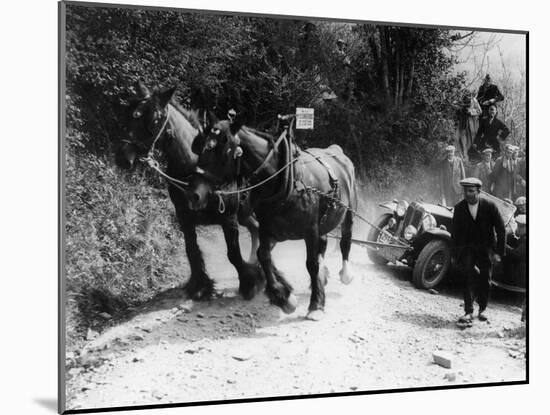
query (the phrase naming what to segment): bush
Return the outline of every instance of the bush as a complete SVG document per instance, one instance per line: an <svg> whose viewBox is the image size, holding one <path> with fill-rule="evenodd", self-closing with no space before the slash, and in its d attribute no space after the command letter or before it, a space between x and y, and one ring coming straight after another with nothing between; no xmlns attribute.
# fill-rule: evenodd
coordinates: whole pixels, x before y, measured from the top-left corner
<svg viewBox="0 0 550 415"><path fill-rule="evenodd" d="M112 167L108 160L92 155L82 157L68 151L66 178L66 290L69 320L68 331L70 339L82 334L85 327L92 323L97 313L103 311L115 313L150 298L159 291L184 283L188 268L182 233L178 229L172 205L164 191L151 186L151 181L143 171L136 174L123 174Z"/></svg>

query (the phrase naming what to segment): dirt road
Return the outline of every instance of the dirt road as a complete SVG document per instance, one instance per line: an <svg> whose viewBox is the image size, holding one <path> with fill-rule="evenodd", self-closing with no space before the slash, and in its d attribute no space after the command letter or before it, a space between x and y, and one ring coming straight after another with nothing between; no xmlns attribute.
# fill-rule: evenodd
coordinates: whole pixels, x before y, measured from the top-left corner
<svg viewBox="0 0 550 415"><path fill-rule="evenodd" d="M207 303L189 302L177 288L135 311L132 317L106 330L69 359L67 382L67 409L170 403L384 389L524 380L526 376L525 333L520 318L520 299L496 293L489 307L489 323L475 322L473 328L459 330L454 323L463 310L460 291L455 288L443 288L438 295L415 289L410 282L410 270L400 266L381 267L369 263L364 248L353 247L351 258L356 279L347 287L338 280L340 256L333 242L329 245L327 263L332 275L327 286L326 316L320 323L304 320L309 300L309 279L305 266L305 250L302 242L289 242L277 246L274 252L275 261L295 287L300 306L295 313L287 316L269 304L263 293L247 303L234 294L238 285L235 274L222 252L226 251L214 234L208 243L221 249L206 252L206 261L224 296ZM449 370L433 363L433 352L448 353L453 360Z"/></svg>

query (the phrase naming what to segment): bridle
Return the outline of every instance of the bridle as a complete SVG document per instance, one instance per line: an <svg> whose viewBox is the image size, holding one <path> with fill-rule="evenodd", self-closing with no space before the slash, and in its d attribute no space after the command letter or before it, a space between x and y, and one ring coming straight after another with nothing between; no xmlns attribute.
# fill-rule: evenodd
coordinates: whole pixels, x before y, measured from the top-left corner
<svg viewBox="0 0 550 415"><path fill-rule="evenodd" d="M167 105L166 115L164 120L153 141L145 157L141 157L139 160L145 163L152 169L167 180L173 185L181 191L185 192L184 188L189 186L189 182L182 181L170 176L161 170L159 162L154 158L154 154L155 146L159 139L165 132L169 121L170 113L170 107L171 106ZM135 144L129 140L125 139L121 141L129 144Z"/></svg>

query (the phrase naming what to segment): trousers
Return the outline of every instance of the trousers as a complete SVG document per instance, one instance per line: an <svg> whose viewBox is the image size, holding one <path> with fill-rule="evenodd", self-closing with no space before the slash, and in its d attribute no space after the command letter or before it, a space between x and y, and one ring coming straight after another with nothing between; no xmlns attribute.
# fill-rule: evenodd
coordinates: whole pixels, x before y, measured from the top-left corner
<svg viewBox="0 0 550 415"><path fill-rule="evenodd" d="M474 312L474 301L478 303L480 312L484 311L488 305L490 288L490 284L492 273L492 264L488 250L466 248L461 254L458 260L458 264L463 278L463 285L464 307L466 315ZM479 275L475 268L477 265Z"/></svg>

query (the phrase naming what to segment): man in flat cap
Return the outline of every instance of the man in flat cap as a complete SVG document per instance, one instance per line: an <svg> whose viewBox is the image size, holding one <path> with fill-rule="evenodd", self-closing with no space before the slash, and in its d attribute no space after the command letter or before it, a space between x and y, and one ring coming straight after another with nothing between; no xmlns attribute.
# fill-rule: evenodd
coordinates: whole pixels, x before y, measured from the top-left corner
<svg viewBox="0 0 550 415"><path fill-rule="evenodd" d="M450 145L445 148L445 158L441 163L439 170L439 180L441 199L441 204L448 206L453 206L461 199L462 189L459 183L465 176L465 172L463 163L460 157L455 156L455 146Z"/></svg>
<svg viewBox="0 0 550 415"><path fill-rule="evenodd" d="M514 200L518 193L518 184L522 183L523 179L520 174L520 166L516 155L517 153L517 147L511 144L507 144L503 155L496 160L490 179L494 195L499 198L503 199L508 198Z"/></svg>
<svg viewBox="0 0 550 415"><path fill-rule="evenodd" d="M472 177L460 181L463 191L464 199L455 206L452 222L452 237L455 247L456 260L462 275L464 286L464 305L465 315L459 318L459 325L472 325L475 300L479 306L478 317L480 321L488 321L485 313L488 303L493 261L499 262L505 251L505 227L497 206L492 201L480 197L481 181L476 178Z"/></svg>
<svg viewBox="0 0 550 415"><path fill-rule="evenodd" d="M482 161L476 165L474 176L478 178L482 183L482 189L487 192L491 194L491 183L490 179L495 163L492 158L494 151L492 148L488 147L482 151Z"/></svg>

